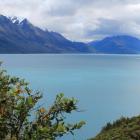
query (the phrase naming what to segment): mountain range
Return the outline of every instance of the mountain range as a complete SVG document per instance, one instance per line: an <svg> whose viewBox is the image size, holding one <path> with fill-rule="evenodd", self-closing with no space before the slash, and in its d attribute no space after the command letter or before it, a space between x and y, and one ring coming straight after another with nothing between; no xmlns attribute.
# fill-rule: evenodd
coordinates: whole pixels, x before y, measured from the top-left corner
<svg viewBox="0 0 140 140"><path fill-rule="evenodd" d="M19 20L18 18L14 17L8 17L1 15L0 16L0 53L90 53L91 51L89 47L84 43L78 42L73 42L67 39L60 34L55 32L50 32L46 30L46 31L43 30L38 27L37 27L30 23L27 19Z"/></svg>
<svg viewBox="0 0 140 140"><path fill-rule="evenodd" d="M8 54L16 53L19 54L26 53L24 54L31 53L92 53L123 54L139 54L140 52L140 40L137 38L131 36L125 35L116 36L108 37L98 41L93 41L88 43L80 42L75 42L67 39L59 33L42 29L34 25L26 19L24 19L20 20L19 18L15 17L7 17L3 15L0 15L0 53L3 54L7 53Z"/></svg>

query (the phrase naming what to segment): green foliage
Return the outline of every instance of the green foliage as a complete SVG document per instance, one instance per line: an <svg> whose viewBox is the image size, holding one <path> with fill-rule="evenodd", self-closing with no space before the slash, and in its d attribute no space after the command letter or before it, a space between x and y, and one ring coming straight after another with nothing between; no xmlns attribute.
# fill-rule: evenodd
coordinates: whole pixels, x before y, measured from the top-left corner
<svg viewBox="0 0 140 140"><path fill-rule="evenodd" d="M107 124L102 130L95 138L91 138L90 140L140 140L140 116L138 116L136 117L130 118L126 118L122 117L122 118L116 121L111 124L112 123L107 123Z"/></svg>
<svg viewBox="0 0 140 140"><path fill-rule="evenodd" d="M86 123L82 121L76 124L67 124L65 121L65 117L64 117L66 113L72 113L72 111L76 111L77 109L77 102L78 101L73 98L66 98L62 93L58 95L57 96L53 104L50 108L46 109L42 107L36 107L38 102L42 97L42 95L38 92L34 92L29 88L28 84L25 80L7 75L6 71L2 70L0 70L0 136L1 140L54 140L57 138L69 133L73 134L74 130L79 129ZM36 115L35 119L31 119L34 114Z"/></svg>

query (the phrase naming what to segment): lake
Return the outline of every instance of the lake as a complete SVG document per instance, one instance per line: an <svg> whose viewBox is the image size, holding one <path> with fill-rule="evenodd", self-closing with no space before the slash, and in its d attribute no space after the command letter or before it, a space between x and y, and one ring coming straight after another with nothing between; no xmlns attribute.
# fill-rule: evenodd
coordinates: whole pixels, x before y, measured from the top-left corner
<svg viewBox="0 0 140 140"><path fill-rule="evenodd" d="M54 99L56 94L61 92L65 93L65 96L78 98L79 102L78 104L79 108L82 112L76 112L69 116L68 121L71 122L76 122L80 120L84 120L88 123L81 130L77 131L75 138L77 140L84 140L91 137L96 135L107 122L115 120L123 116L129 116L129 117L140 114L140 56L138 55L81 55L72 54L58 55L52 54L16 55L0 55L0 60L4 61L3 67L7 69L9 74L27 79L29 81L32 88L43 92L44 97L41 102L46 106L50 105ZM71 136L66 136L61 140L70 140L74 138Z"/></svg>

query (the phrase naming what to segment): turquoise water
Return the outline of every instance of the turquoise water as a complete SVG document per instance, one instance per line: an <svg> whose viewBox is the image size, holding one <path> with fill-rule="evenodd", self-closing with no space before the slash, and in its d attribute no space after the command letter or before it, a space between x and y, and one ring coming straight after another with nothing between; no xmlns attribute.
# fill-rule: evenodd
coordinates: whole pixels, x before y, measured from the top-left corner
<svg viewBox="0 0 140 140"><path fill-rule="evenodd" d="M140 114L140 56L136 55L131 56L127 55L79 55L56 55L50 54L52 55L0 55L0 60L4 61L3 67L5 67L8 71L8 73L22 77L26 79L30 82L33 89L38 89L43 92L44 97L41 102L48 107L50 103L51 104L57 93L62 92L69 97L76 97L79 101L79 108L82 112L75 113L71 115L68 121L75 122L81 120L85 120L87 123L85 127L76 133L75 140L84 140L97 134L100 130L108 121L112 121L122 116L131 116ZM70 136L67 136L62 139L65 140L71 140L74 138Z"/></svg>

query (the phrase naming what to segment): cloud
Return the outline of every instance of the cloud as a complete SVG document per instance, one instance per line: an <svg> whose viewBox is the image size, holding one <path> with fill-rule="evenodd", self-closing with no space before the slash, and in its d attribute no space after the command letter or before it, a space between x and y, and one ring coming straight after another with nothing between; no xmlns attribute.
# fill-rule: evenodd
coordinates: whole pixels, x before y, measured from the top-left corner
<svg viewBox="0 0 140 140"><path fill-rule="evenodd" d="M59 32L68 38L73 40L84 41L94 40L95 39L113 35L122 34L132 35L140 38L140 30L139 32L140 24L140 1L138 0L10 0L0 0L0 13L9 16L16 16L28 18L32 23L42 28L47 28L47 29Z"/></svg>

